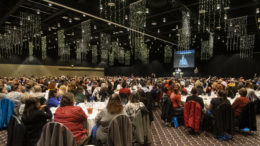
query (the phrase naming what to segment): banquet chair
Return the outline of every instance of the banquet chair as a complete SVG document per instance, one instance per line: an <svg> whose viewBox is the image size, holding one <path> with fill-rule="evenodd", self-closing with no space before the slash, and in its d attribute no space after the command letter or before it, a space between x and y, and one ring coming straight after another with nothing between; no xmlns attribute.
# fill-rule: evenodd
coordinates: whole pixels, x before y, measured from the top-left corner
<svg viewBox="0 0 260 146"><path fill-rule="evenodd" d="M232 137L234 134L234 112L231 105L227 103L223 103L218 106L216 110L216 114L212 121L213 125L213 131L216 136L225 136L226 133L230 134Z"/></svg>
<svg viewBox="0 0 260 146"><path fill-rule="evenodd" d="M174 110L172 106L172 103L169 97L168 96L164 98L163 101L162 109L161 112L162 110L161 115L161 119L165 122L171 122L174 115Z"/></svg>
<svg viewBox="0 0 260 146"><path fill-rule="evenodd" d="M130 118L132 122L133 140L133 145L150 145L152 142L151 129L149 117L149 112L146 107L141 107L135 112L135 116L131 118Z"/></svg>
<svg viewBox="0 0 260 146"><path fill-rule="evenodd" d="M8 122L13 114L14 112L15 105L14 104L10 99L4 98L0 100L0 130L3 129L7 128Z"/></svg>
<svg viewBox="0 0 260 146"><path fill-rule="evenodd" d="M21 120L17 116L13 115L10 120L8 124L7 131L8 131L7 140L7 146L26 146L25 141L25 128Z"/></svg>
<svg viewBox="0 0 260 146"><path fill-rule="evenodd" d="M185 103L184 108L184 124L186 128L191 128L191 133L196 133L200 132L200 128L202 113L202 108L199 103L198 103L194 101L189 101Z"/></svg>
<svg viewBox="0 0 260 146"><path fill-rule="evenodd" d="M112 120L109 125L109 127L108 140L106 145L109 146L132 146L132 124L129 118L125 115L119 115L112 119Z"/></svg>
<svg viewBox="0 0 260 146"><path fill-rule="evenodd" d="M66 128L63 124L55 122L50 122L46 124L45 124L42 130L41 136L38 142L37 141L37 146L77 146L75 140L75 139L71 131Z"/></svg>
<svg viewBox="0 0 260 146"><path fill-rule="evenodd" d="M241 129L248 128L250 132L251 131L256 131L257 129L256 121L256 117L255 102L249 102L243 109L241 114L240 115L238 120L239 122L239 129Z"/></svg>

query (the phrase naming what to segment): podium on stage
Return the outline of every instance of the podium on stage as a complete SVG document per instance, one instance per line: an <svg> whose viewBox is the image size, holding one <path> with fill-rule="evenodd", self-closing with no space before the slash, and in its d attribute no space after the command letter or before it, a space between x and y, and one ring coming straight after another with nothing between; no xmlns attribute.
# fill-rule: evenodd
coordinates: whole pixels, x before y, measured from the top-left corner
<svg viewBox="0 0 260 146"><path fill-rule="evenodd" d="M174 73L173 71L173 76L177 78L182 78L184 74L181 70L182 69L176 69Z"/></svg>

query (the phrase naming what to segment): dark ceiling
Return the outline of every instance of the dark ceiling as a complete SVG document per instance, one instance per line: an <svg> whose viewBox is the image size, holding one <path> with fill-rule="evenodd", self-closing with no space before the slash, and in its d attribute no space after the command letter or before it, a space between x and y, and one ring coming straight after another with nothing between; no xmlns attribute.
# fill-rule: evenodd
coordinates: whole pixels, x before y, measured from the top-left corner
<svg viewBox="0 0 260 146"><path fill-rule="evenodd" d="M57 25L59 23L69 37L66 37L67 41L71 41L71 43L81 37L80 23L85 20L90 19L89 17L83 17L82 15L63 8L55 6L48 6L48 3L38 0L0 0L0 33L4 33L4 28L6 24L10 25L19 25L19 13L22 12L36 13L37 8L41 11L40 15L42 19L42 28L44 35L47 35L50 44L47 46L55 46L55 41L53 41L57 36L56 32L58 28ZM192 37L197 36L203 37L203 34L198 34L197 30L198 6L198 0L148 0L147 5L150 11L147 17L147 25L144 31L147 33L174 43L177 44L176 29L175 31L176 25L181 26L181 10L186 9L190 9L191 17ZM248 15L248 30L249 34L256 34L258 39L259 32L257 20L259 16L256 12L256 8L260 8L260 0L231 0L231 6L227 16L230 18ZM128 36L129 32L118 27L110 26L105 23L98 20L93 20L92 26L96 25L97 29L92 31L92 45L97 43L100 32L105 32L113 34L113 32L123 31L123 33L113 35L113 39L119 38L125 48L129 48L129 43ZM52 0L65 5L94 15L99 16L99 0ZM150 49L151 57L159 57L157 56L163 52L156 48L162 47L165 43L151 39L148 43L154 41L157 46ZM215 54L225 53L225 45L219 40L216 44L214 50ZM191 48L199 50L200 46L197 42L201 38L197 37L192 44ZM67 19L61 18L65 16L74 19L71 23ZM137 0L126 0L128 5ZM157 22L156 26L151 25L152 22ZM163 18L166 18L167 22L162 22ZM51 27L55 27L55 29L48 30ZM79 20L74 20L76 17L81 19ZM223 34L216 34L222 37ZM159 28L161 33L157 33ZM256 46L255 51L259 51ZM75 34L72 37L72 32ZM125 8L129 10L129 7Z"/></svg>

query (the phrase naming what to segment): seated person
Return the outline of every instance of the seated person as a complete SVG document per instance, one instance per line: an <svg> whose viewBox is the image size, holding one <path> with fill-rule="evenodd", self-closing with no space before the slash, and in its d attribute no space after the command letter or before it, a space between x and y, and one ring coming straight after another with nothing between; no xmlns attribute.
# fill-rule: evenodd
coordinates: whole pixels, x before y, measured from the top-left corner
<svg viewBox="0 0 260 146"><path fill-rule="evenodd" d="M192 95L188 97L187 96L186 102L190 101L191 100L196 102L200 104L202 109L204 108L204 103L202 98L198 96L198 89L195 87L193 87L191 91L191 93Z"/></svg>
<svg viewBox="0 0 260 146"><path fill-rule="evenodd" d="M187 95L188 93L187 89L183 86L185 85L181 85L181 94L183 95Z"/></svg>
<svg viewBox="0 0 260 146"><path fill-rule="evenodd" d="M60 105L60 107L58 107L54 115L54 121L57 122L64 124L72 133L74 136L78 145L82 145L87 144L87 137L88 133L87 129L84 128L84 122L88 121L87 120L87 116L80 106L74 106L74 95L71 93L65 93L62 97Z"/></svg>
<svg viewBox="0 0 260 146"><path fill-rule="evenodd" d="M54 107L58 107L60 103L60 99L58 97L58 93L56 89L51 89L49 92L49 96L47 101L47 105L49 108Z"/></svg>
<svg viewBox="0 0 260 146"><path fill-rule="evenodd" d="M235 113L235 118L239 117L243 109L250 101L248 97L246 97L247 95L247 90L245 88L241 88L239 91L240 97L237 98L232 105L232 107Z"/></svg>
<svg viewBox="0 0 260 146"><path fill-rule="evenodd" d="M121 102L120 96L117 94L113 94L112 97L110 97L106 108L104 109L97 115L95 120L98 127L97 130L96 135L96 139L98 143L102 143L103 144L107 142L108 132L109 125L112 119L117 116L122 114L126 114L124 110L123 111L123 106Z"/></svg>
<svg viewBox="0 0 260 146"><path fill-rule="evenodd" d="M22 117L22 121L26 129L25 139L26 143L26 146L35 146L40 137L42 130L43 126L47 123L47 120L49 120L52 118L52 114L48 107L47 109L46 106L47 105L40 105L40 100L34 97L30 97L26 99L25 100L25 106Z"/></svg>
<svg viewBox="0 0 260 146"><path fill-rule="evenodd" d="M144 105L141 101L140 103L140 97L137 93L133 93L130 97L130 99L127 104L126 104L124 108L127 114L130 118L134 117L136 112L140 107L144 107Z"/></svg>
<svg viewBox="0 0 260 146"><path fill-rule="evenodd" d="M181 100L181 96L180 92L178 88L174 88L173 92L170 97L172 104L173 107L175 111L178 110L178 111L181 110L183 111L183 102Z"/></svg>
<svg viewBox="0 0 260 146"><path fill-rule="evenodd" d="M127 88L127 83L125 81L122 83L122 87L119 91L119 95L121 93L128 95L126 96L130 96L131 92L129 88Z"/></svg>
<svg viewBox="0 0 260 146"><path fill-rule="evenodd" d="M224 90L220 90L219 92L218 90L217 96L218 94L217 98L214 98L211 100L209 110L211 115L214 116L216 115L217 107L222 104L226 103L230 105L230 101L227 99L227 95L225 91Z"/></svg>

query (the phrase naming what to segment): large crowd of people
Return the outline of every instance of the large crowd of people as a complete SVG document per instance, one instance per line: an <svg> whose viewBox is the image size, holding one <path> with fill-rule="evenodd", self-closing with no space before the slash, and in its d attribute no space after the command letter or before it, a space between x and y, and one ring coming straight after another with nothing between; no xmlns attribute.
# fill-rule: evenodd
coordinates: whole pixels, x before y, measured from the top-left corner
<svg viewBox="0 0 260 146"><path fill-rule="evenodd" d="M40 137L42 128L48 122L53 121L61 123L67 127L73 134L78 145L82 145L92 142L88 139L91 134L84 124L88 118L88 114L83 111L81 107L76 106L81 103L94 102L107 102L106 108L102 109L95 118L96 127L95 144L103 144L107 142L108 132L108 126L112 119L118 115L127 115L132 122L136 122L134 119L139 109L145 107L148 112L150 125L153 120L153 110L158 107L162 107L165 100L169 100L171 104L171 109L182 115L186 104L190 101L194 101L201 107L202 113L206 117L214 118L217 114L218 106L224 103L230 105L234 112L235 122L241 114L245 106L250 102L258 102L259 98L260 78L247 79L241 78L219 78L215 77L203 78L182 78L166 77L162 78L148 77L144 78L140 77L75 77L59 76L61 77L26 77L14 78L10 77L0 78L0 99L6 98L11 100L14 104L14 114L19 117L26 128L25 137L25 142L27 146L35 146ZM210 100L210 104L205 104L202 96L207 96ZM166 125L172 125L171 121L162 119ZM56 108L55 113L50 112L52 107ZM182 100L184 96L186 100ZM231 105L232 98L234 100ZM256 110L259 110L256 105ZM151 141L147 143L150 145Z"/></svg>

